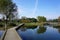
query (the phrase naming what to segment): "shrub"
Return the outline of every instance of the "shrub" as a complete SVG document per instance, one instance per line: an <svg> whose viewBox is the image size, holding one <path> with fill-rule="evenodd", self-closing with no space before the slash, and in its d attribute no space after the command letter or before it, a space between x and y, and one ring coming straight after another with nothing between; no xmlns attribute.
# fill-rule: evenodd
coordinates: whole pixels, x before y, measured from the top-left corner
<svg viewBox="0 0 60 40"><path fill-rule="evenodd" d="M8 26L18 26L14 23L9 23Z"/></svg>

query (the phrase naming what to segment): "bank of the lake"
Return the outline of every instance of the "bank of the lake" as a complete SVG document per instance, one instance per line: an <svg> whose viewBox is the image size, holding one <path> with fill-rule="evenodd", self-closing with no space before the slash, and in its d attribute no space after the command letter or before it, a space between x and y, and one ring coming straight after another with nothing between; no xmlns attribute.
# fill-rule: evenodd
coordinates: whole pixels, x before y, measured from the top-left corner
<svg viewBox="0 0 60 40"><path fill-rule="evenodd" d="M37 25L42 26L45 24L43 23L25 23L24 27L25 25L26 27L30 26L28 27L39 26Z"/></svg>
<svg viewBox="0 0 60 40"><path fill-rule="evenodd" d="M53 23L43 22L39 23L37 22L35 23L24 23L24 26L22 27L33 28L34 28L39 25L41 27L43 27L45 25L53 25L55 27L60 27L60 23L53 24L55 23L51 22ZM13 28L11 27L16 27L18 25L22 23L18 23L17 25L14 24L16 23L8 25L6 29ZM0 30L4 30L6 28L4 27L0 27Z"/></svg>
<svg viewBox="0 0 60 40"><path fill-rule="evenodd" d="M51 25L55 27L60 27L60 23L51 23L43 22L41 23L25 23L25 25L23 26L28 27L34 27L40 25L38 26L43 27L45 25Z"/></svg>

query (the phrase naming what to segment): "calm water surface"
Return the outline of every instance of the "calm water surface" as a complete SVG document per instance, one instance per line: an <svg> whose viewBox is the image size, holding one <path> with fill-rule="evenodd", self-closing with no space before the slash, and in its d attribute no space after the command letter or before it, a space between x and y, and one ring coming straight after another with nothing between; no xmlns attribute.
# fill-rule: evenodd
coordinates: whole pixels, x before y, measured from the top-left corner
<svg viewBox="0 0 60 40"><path fill-rule="evenodd" d="M0 30L0 39L1 37L2 36L4 31Z"/></svg>
<svg viewBox="0 0 60 40"><path fill-rule="evenodd" d="M41 27L37 26L37 28L22 28L17 31L19 35L19 37L20 35L22 39L25 40L60 40L60 28L53 28L53 26L47 26Z"/></svg>

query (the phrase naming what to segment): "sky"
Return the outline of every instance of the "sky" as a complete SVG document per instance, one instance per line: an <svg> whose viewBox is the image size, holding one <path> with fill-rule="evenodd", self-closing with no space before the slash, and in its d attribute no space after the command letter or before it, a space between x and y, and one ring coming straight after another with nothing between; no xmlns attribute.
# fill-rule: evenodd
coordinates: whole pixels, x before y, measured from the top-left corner
<svg viewBox="0 0 60 40"><path fill-rule="evenodd" d="M14 4L15 2L18 8L18 14L19 18L23 16L29 17L33 17L36 18L38 16L44 16L48 19L54 19L59 17L60 15L60 0L13 0Z"/></svg>

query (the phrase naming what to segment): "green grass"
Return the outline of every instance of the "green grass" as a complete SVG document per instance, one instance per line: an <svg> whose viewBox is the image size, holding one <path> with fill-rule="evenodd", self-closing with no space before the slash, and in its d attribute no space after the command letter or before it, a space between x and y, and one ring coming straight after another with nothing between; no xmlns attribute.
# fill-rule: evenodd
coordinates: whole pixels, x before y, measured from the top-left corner
<svg viewBox="0 0 60 40"><path fill-rule="evenodd" d="M39 23L38 22L34 23L25 23L25 25L21 27L33 28L36 28L38 26L43 27L45 23L43 22ZM14 27L16 27L14 25L10 25L10 27L8 24L7 29ZM60 24L56 25L52 25L55 27L60 27ZM0 27L0 29L4 29L4 27ZM22 23L18 23L18 25L20 24Z"/></svg>
<svg viewBox="0 0 60 40"><path fill-rule="evenodd" d="M53 25L53 27L60 28L60 24L56 24L58 25Z"/></svg>
<svg viewBox="0 0 60 40"><path fill-rule="evenodd" d="M28 27L32 27L39 26L43 26L43 23L25 23L25 25L23 26Z"/></svg>
<svg viewBox="0 0 60 40"><path fill-rule="evenodd" d="M36 28L38 26L43 26L43 23L24 23L26 24L22 27L32 28ZM16 26L11 25L8 25L6 29L8 29ZM5 29L2 27L0 27L0 29ZM21 24L21 23L20 22L20 24Z"/></svg>

